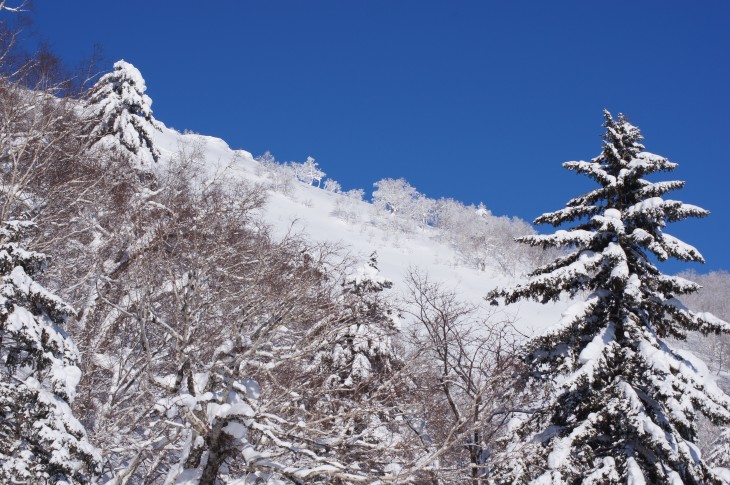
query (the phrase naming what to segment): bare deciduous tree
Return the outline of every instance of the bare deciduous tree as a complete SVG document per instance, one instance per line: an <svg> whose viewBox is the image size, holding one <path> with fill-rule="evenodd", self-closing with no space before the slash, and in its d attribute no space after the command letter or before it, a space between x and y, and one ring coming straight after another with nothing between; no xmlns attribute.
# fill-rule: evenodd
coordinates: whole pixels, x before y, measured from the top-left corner
<svg viewBox="0 0 730 485"><path fill-rule="evenodd" d="M414 390L422 404L420 419L426 424L421 433L428 454L421 459L421 465L428 463L438 478L451 482L485 483L494 447L512 414L520 409L522 398L520 385L515 377L519 368L518 353L519 344L524 339L508 321L497 321L494 313L481 314L476 307L459 301L456 294L431 281L422 273L411 271L407 277L408 293L405 312L413 317L415 323L410 336L410 346L416 353L415 358L420 365L414 376L416 384Z"/></svg>

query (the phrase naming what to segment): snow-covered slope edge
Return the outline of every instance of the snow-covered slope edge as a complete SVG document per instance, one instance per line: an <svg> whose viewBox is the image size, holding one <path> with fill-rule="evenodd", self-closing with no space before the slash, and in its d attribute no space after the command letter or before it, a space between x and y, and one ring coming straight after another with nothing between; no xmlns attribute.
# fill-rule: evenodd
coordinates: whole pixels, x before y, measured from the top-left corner
<svg viewBox="0 0 730 485"><path fill-rule="evenodd" d="M282 236L291 231L299 232L314 242L328 242L340 245L358 259L364 261L376 251L382 275L394 281L394 290L398 292L404 289L403 277L411 269L417 269L428 274L431 279L454 291L464 300L477 305L487 305L483 298L490 289L515 282L503 274L497 269L488 267L482 271L460 265L453 249L438 238L438 229L428 228L405 234L383 229L384 224L377 224L377 215L372 205L365 201L347 201L356 213L356 222L349 223L333 215L338 202L342 203L346 196L296 182L289 196L270 190L263 217L266 223L273 227L275 234ZM155 142L162 154L162 165L171 160L182 147L196 146L202 151L209 177L224 178L234 183L239 180L266 185L269 181L260 163L248 151L231 149L225 141L214 137L188 133L184 134L163 126L161 131L155 133ZM512 319L521 332L531 335L559 320L562 311L568 304L564 302L546 305L529 302L522 302L499 310L494 318Z"/></svg>

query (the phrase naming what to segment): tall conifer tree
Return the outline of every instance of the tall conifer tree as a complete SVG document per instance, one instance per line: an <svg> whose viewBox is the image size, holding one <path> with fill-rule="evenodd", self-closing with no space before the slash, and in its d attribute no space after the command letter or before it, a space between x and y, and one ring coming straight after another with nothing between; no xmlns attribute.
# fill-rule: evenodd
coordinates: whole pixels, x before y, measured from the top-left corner
<svg viewBox="0 0 730 485"><path fill-rule="evenodd" d="M687 310L676 297L698 290L699 286L682 278L662 274L648 255L653 254L660 262L672 257L680 260L704 262L697 250L663 231L666 223L709 214L702 208L661 197L685 185L682 181L651 182L644 178L648 174L676 169L676 164L643 149L641 132L620 114L616 120L605 110L603 151L594 160L565 162L564 167L593 179L600 187L569 201L564 209L542 215L534 223L558 226L572 223L570 228L546 235L532 235L517 239L529 245L567 249L564 255L533 272L527 283L492 292L487 298L503 298L508 303L527 298L545 303L564 295L587 297L567 310L559 324L528 344L525 357L531 371L530 378L549 385L549 398L516 427L509 452L495 476L498 482L573 483L713 483L719 479L703 460L697 446L696 417L700 412L718 424L730 422L730 400L706 375L706 367L693 356L670 347L667 338L684 339L688 331L707 333L730 332L729 324L707 313L697 313Z"/></svg>

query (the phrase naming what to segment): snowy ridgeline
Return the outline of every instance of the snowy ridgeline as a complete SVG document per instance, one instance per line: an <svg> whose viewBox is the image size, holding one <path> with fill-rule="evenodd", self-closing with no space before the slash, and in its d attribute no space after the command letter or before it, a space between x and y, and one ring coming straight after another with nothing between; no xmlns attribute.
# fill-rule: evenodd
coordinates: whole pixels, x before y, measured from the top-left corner
<svg viewBox="0 0 730 485"><path fill-rule="evenodd" d="M425 270L432 279L456 291L464 300L477 305L483 305L485 296L493 287L513 282L548 258L551 253L516 243L514 238L536 232L530 225L519 219L493 215L484 205L468 206L452 199L428 199L403 179L384 179L374 183L372 202L368 202L362 189L342 190L339 183L327 177L311 156L304 162L278 163L270 153L255 158L246 150L233 150L222 139L191 133L182 133L164 126L153 135L162 155L158 170L178 156L182 147L205 161L206 179L203 183L222 180L235 184L240 182L262 184L268 191L263 218L281 236L294 232L316 241L334 243L344 248L360 261L377 251L380 270L393 282L396 294L404 291L404 278L410 269ZM506 318L513 319L524 334L531 335L547 325L546 320L557 320L566 303L545 306L526 301L508 307Z"/></svg>

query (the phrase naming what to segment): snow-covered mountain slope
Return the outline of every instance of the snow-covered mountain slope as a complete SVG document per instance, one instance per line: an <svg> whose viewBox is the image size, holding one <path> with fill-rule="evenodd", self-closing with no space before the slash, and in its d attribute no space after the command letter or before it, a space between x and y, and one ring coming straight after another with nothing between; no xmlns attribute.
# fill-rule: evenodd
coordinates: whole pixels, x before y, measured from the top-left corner
<svg viewBox="0 0 730 485"><path fill-rule="evenodd" d="M410 269L416 269L428 275L431 280L443 284L445 288L455 291L463 300L483 307L484 311L497 311L493 318L514 320L515 326L523 333L531 335L557 322L568 301L546 305L530 302L523 302L496 309L489 307L483 298L494 287L515 283L514 278L506 276L495 267L487 267L483 272L460 264L458 256L448 243L440 239L438 228L423 228L407 233L387 229L383 215L378 214L369 202L351 199L344 195L294 181L291 192L286 195L270 189L263 217L265 222L273 227L275 234L281 236L291 231L298 232L313 241L339 244L359 260L366 261L372 252L377 252L379 268L384 276L393 281L395 292L404 291L404 276ZM270 183L267 172L251 153L244 150L233 150L221 139L197 134L181 133L163 126L162 132L155 132L155 142L162 154L162 164L166 163L183 147L198 146L203 153L208 176L233 181L242 180L254 183ZM350 223L334 215L338 205L346 204L354 215Z"/></svg>

